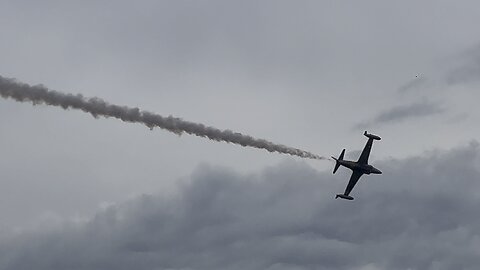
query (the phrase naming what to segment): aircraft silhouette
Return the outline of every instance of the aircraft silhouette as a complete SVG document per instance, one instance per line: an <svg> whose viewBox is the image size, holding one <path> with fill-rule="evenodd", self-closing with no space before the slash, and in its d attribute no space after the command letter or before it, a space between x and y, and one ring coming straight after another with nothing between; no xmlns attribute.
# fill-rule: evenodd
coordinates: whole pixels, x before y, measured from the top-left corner
<svg viewBox="0 0 480 270"><path fill-rule="evenodd" d="M333 174L335 174L339 167L341 165L348 168L352 170L352 174L350 178L349 182L343 194L337 194L335 199L339 198L350 200L355 199L349 195L352 190L360 178L364 174L382 174L382 172L373 166L368 164L368 160L372 146L374 140L382 140L379 136L367 133L365 130L364 135L369 138L357 162L343 159L345 152L345 148L341 153L338 159L332 156L332 157L336 162Z"/></svg>

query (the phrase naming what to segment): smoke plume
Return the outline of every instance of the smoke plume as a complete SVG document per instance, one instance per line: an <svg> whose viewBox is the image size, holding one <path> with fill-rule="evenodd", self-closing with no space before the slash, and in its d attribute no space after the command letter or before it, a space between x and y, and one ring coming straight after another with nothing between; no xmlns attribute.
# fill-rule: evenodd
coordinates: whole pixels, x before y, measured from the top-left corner
<svg viewBox="0 0 480 270"><path fill-rule="evenodd" d="M16 80L0 76L0 95L4 98L9 98L21 102L32 102L34 105L39 104L43 104L62 107L64 109L78 109L83 111L89 113L96 118L100 116L107 117L113 117L121 120L127 122L141 123L152 129L158 127L169 131L179 135L186 133L214 140L262 149L272 152L282 153L312 159L327 159L313 153L271 142L228 130L222 130L197 123L190 122L171 116L166 117L136 108L129 107L110 104L101 99L96 97L88 98L84 97L80 94L75 95L62 93L54 90L51 90L41 85L36 85L32 86L24 83L17 82Z"/></svg>

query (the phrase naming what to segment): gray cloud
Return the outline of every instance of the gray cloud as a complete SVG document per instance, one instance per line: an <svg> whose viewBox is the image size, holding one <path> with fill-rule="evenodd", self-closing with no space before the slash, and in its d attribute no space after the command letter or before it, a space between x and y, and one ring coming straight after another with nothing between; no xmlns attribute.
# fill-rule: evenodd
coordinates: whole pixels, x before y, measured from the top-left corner
<svg viewBox="0 0 480 270"><path fill-rule="evenodd" d="M429 90L438 92L439 89L445 89L452 85L463 84L476 83L480 81L480 45L476 45L466 50L460 50L460 53L450 54L448 58L441 63L444 67L428 71L431 77L427 79L426 77L420 76L401 85L397 90L400 93L412 92L415 90ZM434 85L434 87L427 87L429 84Z"/></svg>
<svg viewBox="0 0 480 270"><path fill-rule="evenodd" d="M409 94L413 96L417 95L420 93L432 95L441 96L449 87L461 84L465 85L470 84L471 90L476 90L473 84L480 82L480 45L477 44L467 49L463 48L443 56L441 62L437 59L432 62L433 66L422 70L427 76L420 74L414 79L408 80L397 88L397 92L400 94Z"/></svg>
<svg viewBox="0 0 480 270"><path fill-rule="evenodd" d="M476 49L466 52L466 56L463 60L461 65L449 71L446 75L445 81L448 85L452 85L466 83L475 83L480 81L480 45Z"/></svg>
<svg viewBox="0 0 480 270"><path fill-rule="evenodd" d="M408 92L415 90L420 88L426 84L427 80L426 78L421 76L422 77L418 77L400 86L397 90L397 91L401 93Z"/></svg>
<svg viewBox="0 0 480 270"><path fill-rule="evenodd" d="M412 104L396 106L378 114L373 120L357 124L354 128L362 128L367 127L374 124L382 124L393 123L401 121L412 118L423 117L444 113L445 109L436 103L429 102L424 100L424 101L412 103Z"/></svg>
<svg viewBox="0 0 480 270"><path fill-rule="evenodd" d="M386 111L381 113L375 118L374 123L383 123L399 121L405 119L410 118L427 116L440 113L444 111L438 104L427 102L418 102L407 105L400 106L394 107Z"/></svg>
<svg viewBox="0 0 480 270"><path fill-rule="evenodd" d="M202 167L193 173L191 184L184 184L177 197L168 198L156 195L144 195L132 201L107 208L85 224L66 224L61 228L48 231L39 231L10 238L0 244L0 268L5 269L360 269L458 269L476 269L480 261L478 255L480 219L477 213L480 206L479 187L480 149L476 142L467 147L444 152L437 151L421 156L400 160L389 160L375 164L386 173L380 177L365 177L354 190L356 200L352 202L333 199L333 195L344 188L347 180L316 171L302 163L286 162L256 175L242 175L222 168Z"/></svg>

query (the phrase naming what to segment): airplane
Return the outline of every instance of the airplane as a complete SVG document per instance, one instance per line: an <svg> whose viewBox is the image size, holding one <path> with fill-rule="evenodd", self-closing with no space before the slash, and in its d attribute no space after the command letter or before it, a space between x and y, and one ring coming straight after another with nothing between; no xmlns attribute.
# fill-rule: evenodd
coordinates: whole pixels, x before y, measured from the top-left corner
<svg viewBox="0 0 480 270"><path fill-rule="evenodd" d="M382 174L382 172L373 166L368 164L368 160L369 156L372 146L374 140L382 140L379 136L367 133L365 130L364 135L369 138L357 162L343 159L345 152L345 148L341 153L338 159L332 156L332 157L336 162L333 172L334 175L339 167L341 165L348 168L352 170L352 174L350 178L349 182L343 194L337 194L335 199L340 198L348 200L353 200L354 198L349 195L352 190L360 178L364 174Z"/></svg>

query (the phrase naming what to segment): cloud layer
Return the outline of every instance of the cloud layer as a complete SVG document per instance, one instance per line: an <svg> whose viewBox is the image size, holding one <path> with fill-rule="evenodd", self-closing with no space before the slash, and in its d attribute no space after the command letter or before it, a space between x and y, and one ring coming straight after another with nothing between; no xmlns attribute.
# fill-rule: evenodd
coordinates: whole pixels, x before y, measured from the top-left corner
<svg viewBox="0 0 480 270"><path fill-rule="evenodd" d="M389 109L379 113L374 119L370 121L357 124L354 128L364 128L376 124L383 124L399 122L408 119L416 118L421 117L425 117L442 113L446 110L439 105L440 104L429 102L424 100L422 101L417 101L413 103L405 105L401 105L390 108Z"/></svg>
<svg viewBox="0 0 480 270"><path fill-rule="evenodd" d="M462 56L460 60L461 64L455 68L449 71L446 75L446 83L450 85L460 84L465 83L478 83L480 79L480 45L475 46L475 47L465 51Z"/></svg>
<svg viewBox="0 0 480 270"><path fill-rule="evenodd" d="M126 203L109 207L84 224L67 223L60 228L23 234L3 241L0 245L0 269L7 269L414 269L476 269L480 262L480 218L478 214L480 203L478 174L480 165L480 149L475 142L467 147L446 152L439 151L403 160L388 160L376 165L386 173L380 177L364 177L353 192L356 200L352 202L332 199L335 193L342 190L348 179L316 171L303 163L286 162L276 167L269 168L257 175L242 175L228 169L203 166L193 173L191 182L182 186L178 195L168 198L156 195L145 195Z"/></svg>

